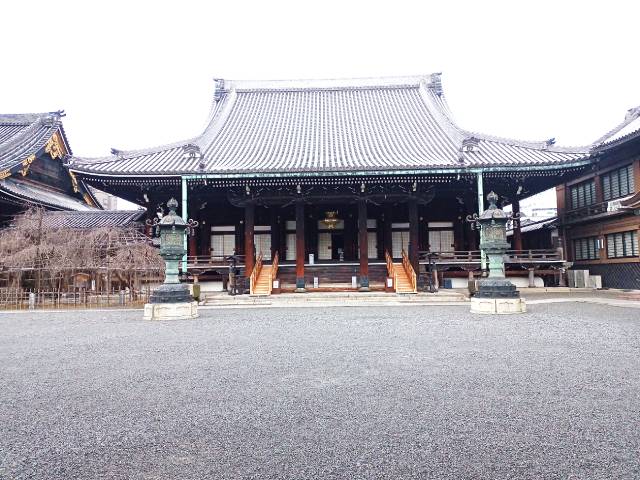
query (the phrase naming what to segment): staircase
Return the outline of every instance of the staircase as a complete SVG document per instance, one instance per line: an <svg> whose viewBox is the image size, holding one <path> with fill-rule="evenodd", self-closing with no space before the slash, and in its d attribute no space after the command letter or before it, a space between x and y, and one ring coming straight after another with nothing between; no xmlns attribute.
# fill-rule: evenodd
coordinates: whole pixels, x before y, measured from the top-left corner
<svg viewBox="0 0 640 480"><path fill-rule="evenodd" d="M278 269L278 253L276 251L272 265L263 265L261 252L259 255L250 278L250 296L270 296L272 291L273 279L276 277Z"/></svg>
<svg viewBox="0 0 640 480"><path fill-rule="evenodd" d="M397 294L413 294L417 293L417 281L415 272L404 250L402 252L402 262L398 263L394 263L393 260L388 252L385 253L388 274L393 280L393 285L394 289Z"/></svg>
<svg viewBox="0 0 640 480"><path fill-rule="evenodd" d="M358 263L345 262L344 264L322 265L324 264L306 265L304 275L306 288L311 288L314 283L314 278L318 279L320 290L328 289L343 290L350 290L352 287L352 276L360 277L360 267ZM369 264L369 280L371 288L383 289L386 275L386 268L384 264ZM280 279L281 287L286 291L295 288L296 282L296 272L295 265L286 265L281 267L278 277Z"/></svg>

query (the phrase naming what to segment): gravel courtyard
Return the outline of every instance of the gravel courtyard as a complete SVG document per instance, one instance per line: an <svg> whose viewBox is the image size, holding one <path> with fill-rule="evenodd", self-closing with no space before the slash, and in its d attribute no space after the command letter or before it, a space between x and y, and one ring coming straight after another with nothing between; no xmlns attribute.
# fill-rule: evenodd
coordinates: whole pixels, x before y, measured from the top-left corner
<svg viewBox="0 0 640 480"><path fill-rule="evenodd" d="M605 306L564 303L533 305L526 315L499 317L471 316L467 307L412 307L294 308L202 310L199 320L159 323L141 321L142 312L99 312L0 314L0 479L212 479L245 478L299 479L320 478L551 479L640 478L640 310Z"/></svg>

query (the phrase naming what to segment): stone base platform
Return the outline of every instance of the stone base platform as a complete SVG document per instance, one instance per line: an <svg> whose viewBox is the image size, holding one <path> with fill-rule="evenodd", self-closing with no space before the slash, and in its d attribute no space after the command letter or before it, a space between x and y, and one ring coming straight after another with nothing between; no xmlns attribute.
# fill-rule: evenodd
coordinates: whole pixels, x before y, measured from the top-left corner
<svg viewBox="0 0 640 480"><path fill-rule="evenodd" d="M524 298L493 298L471 297L471 313L488 314L511 314L526 313L526 304Z"/></svg>
<svg viewBox="0 0 640 480"><path fill-rule="evenodd" d="M153 303L145 304L144 309L144 320L174 320L193 319L198 317L198 304L195 300L191 302L171 303Z"/></svg>

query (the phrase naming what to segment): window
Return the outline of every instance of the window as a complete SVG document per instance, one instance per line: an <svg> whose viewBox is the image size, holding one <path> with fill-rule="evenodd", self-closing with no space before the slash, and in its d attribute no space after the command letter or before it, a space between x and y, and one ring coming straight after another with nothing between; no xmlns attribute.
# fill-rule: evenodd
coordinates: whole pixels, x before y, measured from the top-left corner
<svg viewBox="0 0 640 480"><path fill-rule="evenodd" d="M211 257L220 257L233 255L235 252L235 234L213 234L211 237Z"/></svg>
<svg viewBox="0 0 640 480"><path fill-rule="evenodd" d="M623 232L606 235L607 247L607 254L608 258L633 257L637 257L639 254L638 239L637 231L630 231L626 232Z"/></svg>
<svg viewBox="0 0 640 480"><path fill-rule="evenodd" d="M409 231L392 231L392 258L401 258L402 256L401 252L403 250L408 253L409 235Z"/></svg>
<svg viewBox="0 0 640 480"><path fill-rule="evenodd" d="M455 247L454 244L454 237L453 222L428 222L428 227L429 249L432 252L453 252Z"/></svg>
<svg viewBox="0 0 640 480"><path fill-rule="evenodd" d="M296 233L286 233L286 252L285 259L289 261L296 260Z"/></svg>
<svg viewBox="0 0 640 480"><path fill-rule="evenodd" d="M573 209L581 208L595 203L596 199L595 192L595 182L592 180L570 187L571 207Z"/></svg>
<svg viewBox="0 0 640 480"><path fill-rule="evenodd" d="M604 200L609 200L628 195L634 193L635 189L634 181L633 168L631 164L603 175L602 176L603 196Z"/></svg>
<svg viewBox="0 0 640 480"><path fill-rule="evenodd" d="M254 236L254 246L256 255L263 254L263 260L267 261L271 260L271 233L255 233Z"/></svg>
<svg viewBox="0 0 640 480"><path fill-rule="evenodd" d="M574 250L574 254L575 260L590 260L599 259L599 241L598 237L586 237L588 238L575 239L573 242Z"/></svg>
<svg viewBox="0 0 640 480"><path fill-rule="evenodd" d="M454 230L428 230L430 250L432 252L454 252Z"/></svg>

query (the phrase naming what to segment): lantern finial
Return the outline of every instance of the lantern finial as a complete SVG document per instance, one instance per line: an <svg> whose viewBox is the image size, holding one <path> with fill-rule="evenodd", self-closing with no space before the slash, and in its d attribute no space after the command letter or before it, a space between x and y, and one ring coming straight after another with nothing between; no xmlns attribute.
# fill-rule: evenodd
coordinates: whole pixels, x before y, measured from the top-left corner
<svg viewBox="0 0 640 480"><path fill-rule="evenodd" d="M489 203L489 207L488 208L492 210L497 208L498 195L493 191L492 191L487 195L487 199Z"/></svg>
<svg viewBox="0 0 640 480"><path fill-rule="evenodd" d="M171 198L167 203L167 207L174 213L175 213L175 211L178 207L178 203L176 199L175 198Z"/></svg>

